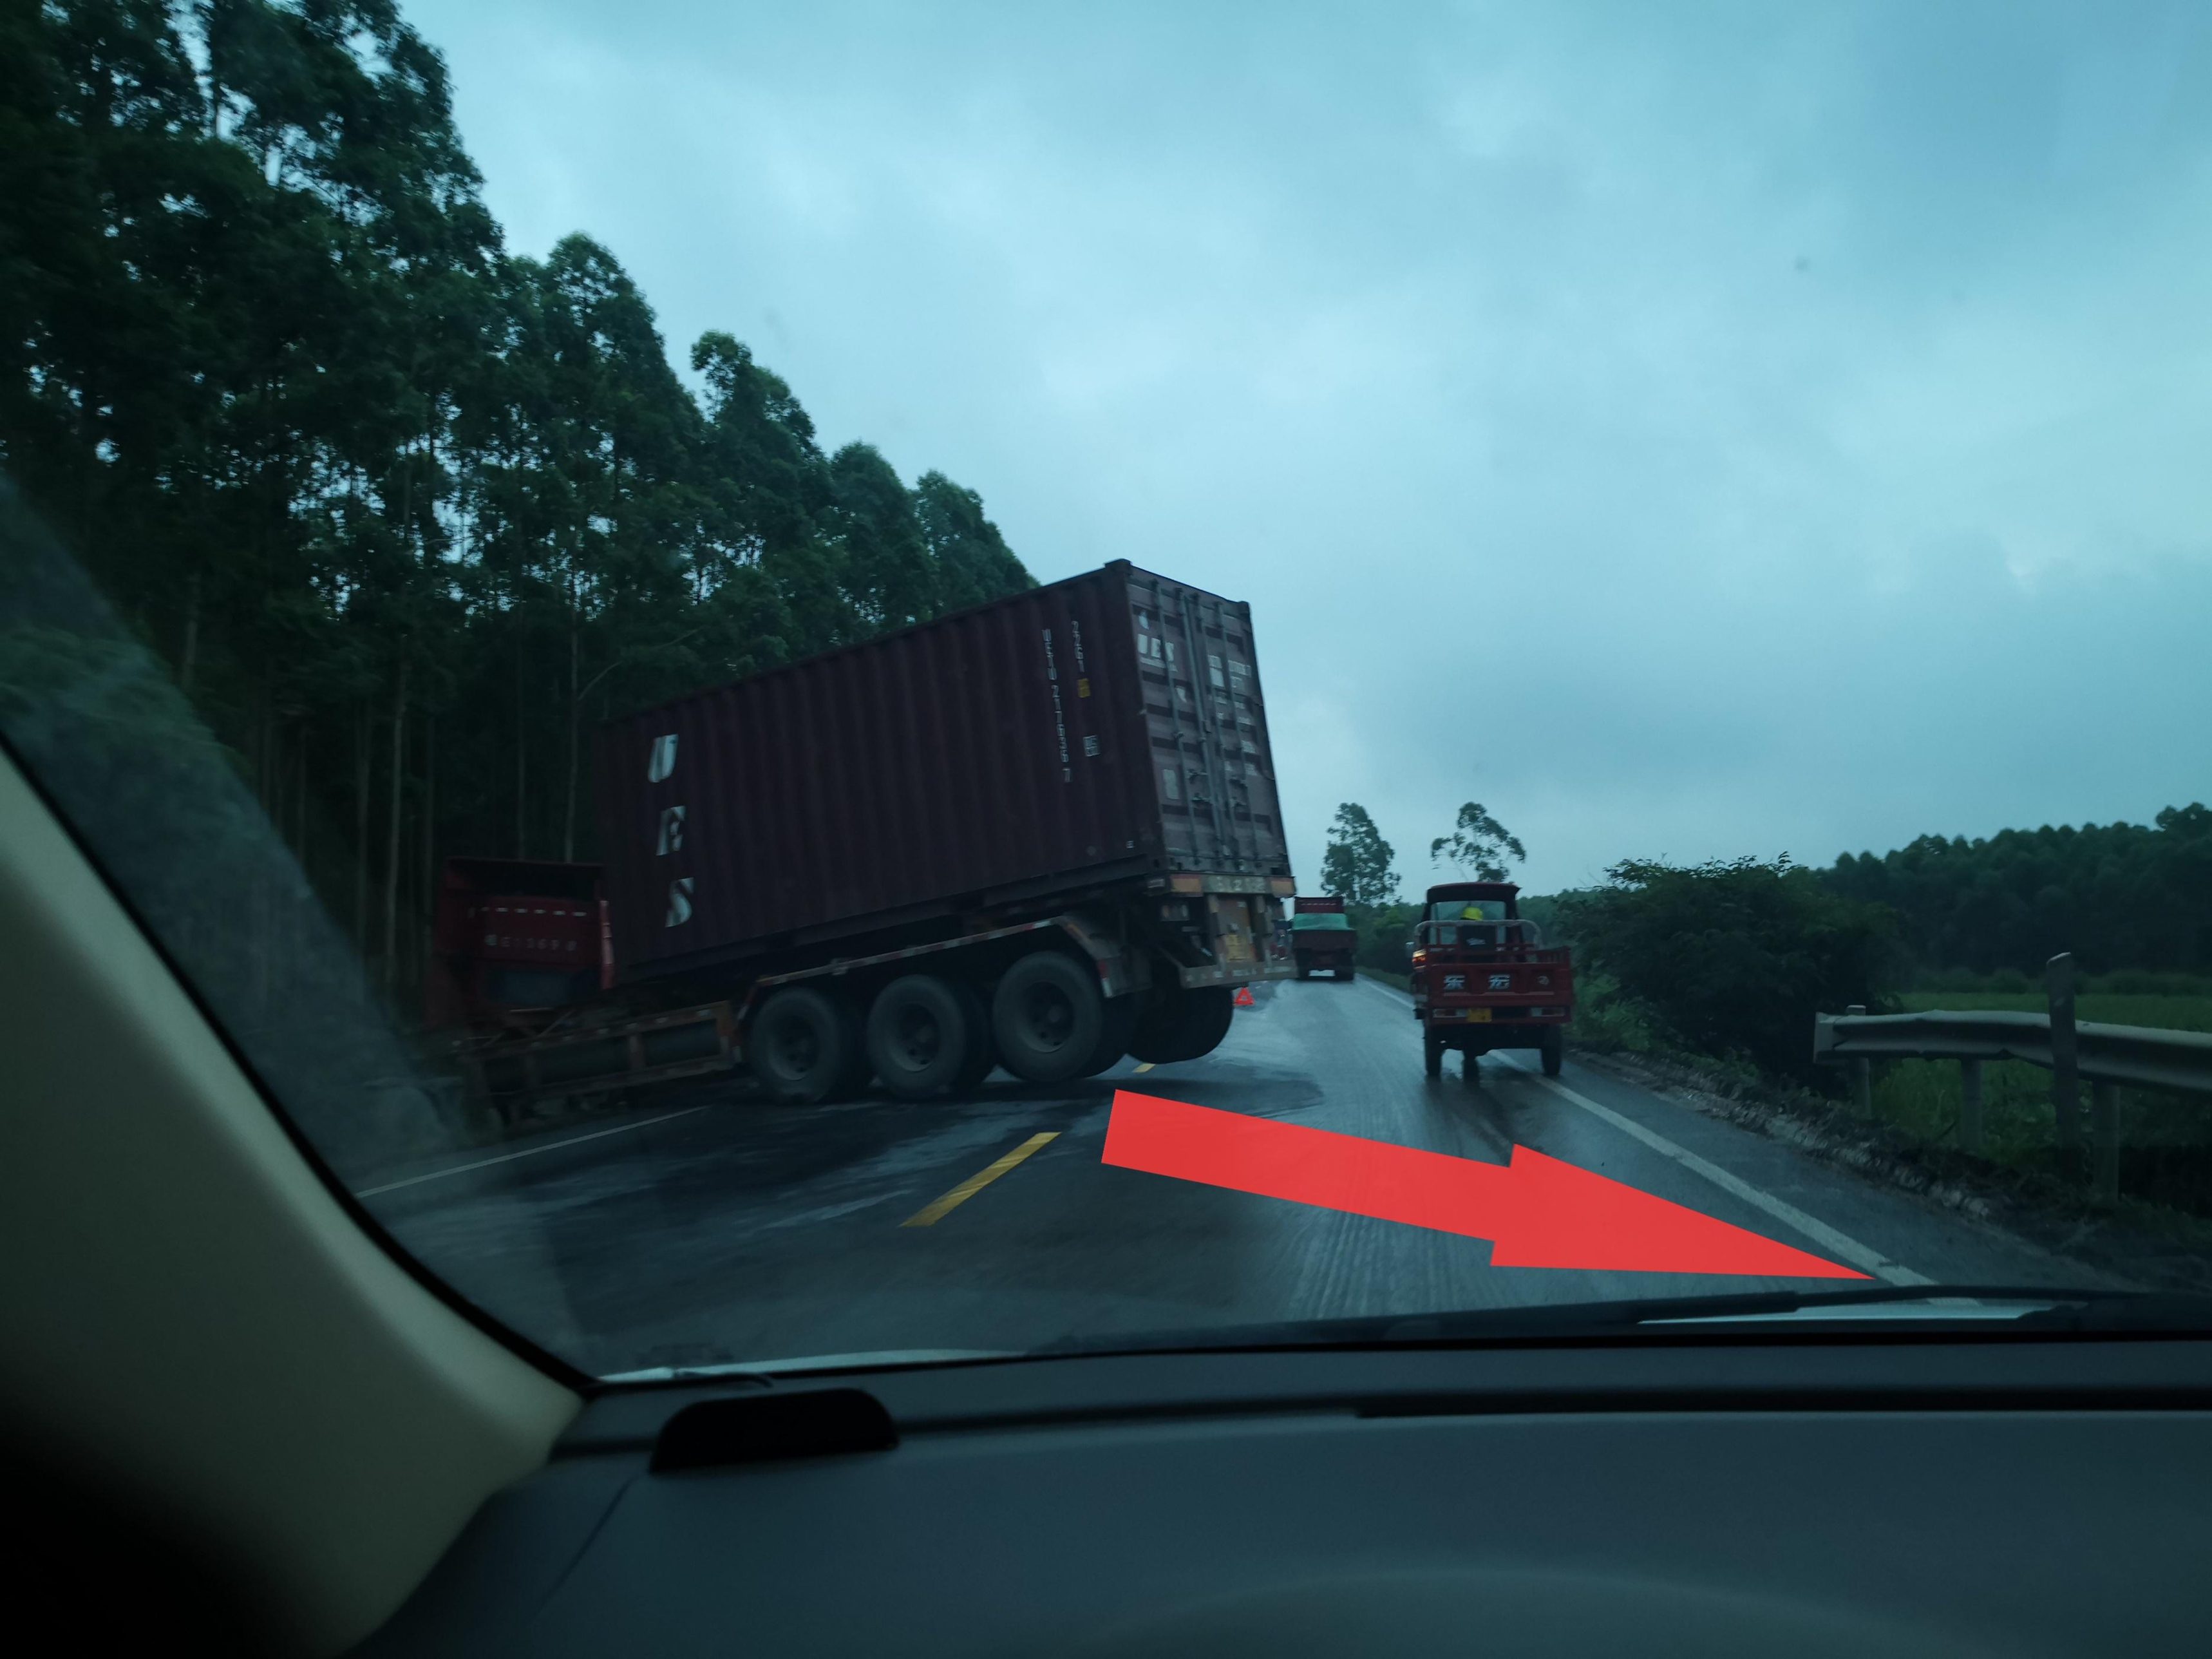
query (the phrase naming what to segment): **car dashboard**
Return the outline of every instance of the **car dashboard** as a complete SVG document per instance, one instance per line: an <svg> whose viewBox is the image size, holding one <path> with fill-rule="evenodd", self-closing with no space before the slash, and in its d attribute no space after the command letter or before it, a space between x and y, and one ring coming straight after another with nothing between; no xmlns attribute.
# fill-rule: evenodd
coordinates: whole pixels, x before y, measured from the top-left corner
<svg viewBox="0 0 2212 1659"><path fill-rule="evenodd" d="M415 1596L360 1652L376 1655L1118 1655L2201 1654L2212 1649L2212 1342L2171 1339L1985 1339L1949 1334L1885 1340L1684 1338L1563 1345L1080 1356L763 1379L730 1376L603 1392L588 1405L543 1471L491 1499Z"/></svg>

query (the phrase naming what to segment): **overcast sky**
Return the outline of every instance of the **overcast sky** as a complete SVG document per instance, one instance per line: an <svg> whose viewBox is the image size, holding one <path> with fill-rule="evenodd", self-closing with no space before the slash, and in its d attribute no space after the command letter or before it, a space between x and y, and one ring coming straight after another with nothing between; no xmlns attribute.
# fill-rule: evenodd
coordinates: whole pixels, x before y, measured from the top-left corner
<svg viewBox="0 0 2212 1659"><path fill-rule="evenodd" d="M975 489L1030 570L1047 581L1121 557L1251 603L1296 869L1310 889L1336 804L1366 804L1417 888L1459 802L1478 798L1528 842L1533 889L1584 884L1622 856L1834 855L2041 823L2147 819L2164 805L2212 797L2212 9L2199 4L1599 5L840 5L412 0L408 15L453 64L460 125L514 248L538 254L574 228L606 243L642 284L678 360L702 330L727 327L792 382L828 445L872 441L908 480L934 466Z"/></svg>

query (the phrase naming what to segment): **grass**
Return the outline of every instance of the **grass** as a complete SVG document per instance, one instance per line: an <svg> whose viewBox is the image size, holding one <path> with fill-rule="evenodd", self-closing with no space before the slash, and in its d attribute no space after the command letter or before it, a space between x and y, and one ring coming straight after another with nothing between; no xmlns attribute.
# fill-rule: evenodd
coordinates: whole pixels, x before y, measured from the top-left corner
<svg viewBox="0 0 2212 1659"><path fill-rule="evenodd" d="M1662 1048L1643 1012L1632 1000L1621 995L1618 983L1608 975L1592 970L1577 973L1570 1040L1574 1045L1599 1052L1652 1054Z"/></svg>
<svg viewBox="0 0 2212 1659"><path fill-rule="evenodd" d="M2202 1212L2212 1210L2212 1102L2168 1093L2122 1088L2114 1094L2121 1146L2120 1185L2124 1194ZM2047 1174L2061 1174L2051 1073L2023 1061L1991 1062L1984 1067L1983 1156L2002 1166ZM1875 1115L1925 1141L1957 1146L1963 1072L1956 1061L1906 1060L1877 1063L1871 1091ZM2092 990L2076 995L2076 1018L2088 1022L2212 1032L2212 994L2168 992L2130 993ZM1922 990L1904 994L1899 1000L1906 1009L2045 1011L2048 1002L2039 991ZM2087 1133L2091 1091L2081 1089L2083 1133Z"/></svg>
<svg viewBox="0 0 2212 1659"><path fill-rule="evenodd" d="M2055 1172L2056 1121L2048 1072L2024 1062L2007 1061L1984 1065L1982 1156L2010 1167ZM1955 1061L1900 1060L1875 1063L1871 1096L1875 1115L1926 1142L1956 1146L1963 1095L1961 1067Z"/></svg>
<svg viewBox="0 0 2212 1659"><path fill-rule="evenodd" d="M2192 1249L2212 1243L2204 1217L2212 1215L2212 1101L2165 1092L2121 1089L2114 1096L2120 1130L2122 1203L2141 1220L2164 1215ZM2027 1063L2007 1061L1984 1066L1982 1157L1997 1165L2075 1183L2079 1176L2059 1155L2050 1073ZM1962 1097L1962 1070L1956 1061L1877 1061L1872 1076L1875 1116L1929 1144L1957 1147ZM2077 1018L2091 1022L2212 1032L2212 984L2166 976L2127 989L2089 988L2077 995ZM1670 1051L1635 1004L1603 975L1592 973L1582 978L1571 1038L1577 1046L1595 1050L1667 1056ZM1897 998L1905 1009L2045 1011L2047 1001L2039 988L1913 990ZM2087 1133L2091 1091L2081 1089L2081 1129ZM1750 1073L1747 1066L1699 1059L1701 1066Z"/></svg>

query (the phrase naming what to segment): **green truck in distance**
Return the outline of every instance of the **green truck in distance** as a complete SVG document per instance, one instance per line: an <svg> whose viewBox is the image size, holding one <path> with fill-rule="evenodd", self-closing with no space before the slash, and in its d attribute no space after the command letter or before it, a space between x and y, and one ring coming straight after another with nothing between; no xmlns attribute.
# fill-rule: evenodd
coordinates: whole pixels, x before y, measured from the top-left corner
<svg viewBox="0 0 2212 1659"><path fill-rule="evenodd" d="M1291 943L1297 977L1302 979L1315 971L1331 970L1339 981L1353 979L1357 933L1345 911L1345 900L1340 896L1296 897L1291 921Z"/></svg>

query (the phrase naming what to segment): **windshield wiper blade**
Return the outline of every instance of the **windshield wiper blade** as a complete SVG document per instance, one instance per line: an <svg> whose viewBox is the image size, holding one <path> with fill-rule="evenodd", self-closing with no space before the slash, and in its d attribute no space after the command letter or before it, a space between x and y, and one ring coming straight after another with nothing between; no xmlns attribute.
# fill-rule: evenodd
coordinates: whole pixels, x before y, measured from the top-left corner
<svg viewBox="0 0 2212 1659"><path fill-rule="evenodd" d="M1444 1346L1501 1340L1602 1336L1646 1328L1740 1322L1834 1310L1837 1320L1848 1320L1856 1309L1904 1303L2027 1304L2017 1316L1960 1305L1932 1316L1982 1320L2003 1316L2014 1329L2212 1328L2212 1297L2057 1285L1924 1284L1879 1285L1840 1291L1782 1291L1475 1310L1413 1316L1376 1316L1152 1333L1069 1336L1035 1354Z"/></svg>
<svg viewBox="0 0 2212 1659"><path fill-rule="evenodd" d="M847 1352L674 1367L657 1367L600 1375L597 1380L603 1384L621 1385L698 1381L754 1381L768 1386L775 1376L845 1370L900 1369L1024 1357L1021 1350L904 1349Z"/></svg>
<svg viewBox="0 0 2212 1659"><path fill-rule="evenodd" d="M1670 1314L1655 1314L1647 1304L1644 1316L1627 1322L1638 1325L1720 1323L1770 1319L1850 1319L1855 1306L1924 1303L1932 1319L2003 1320L2014 1328L2039 1332L2154 1330L2212 1332L2212 1294L2098 1287L1996 1286L1920 1285L1784 1295L1779 1307L1760 1308L1749 1304L1770 1299L1756 1294L1731 1309ZM1723 1304L1735 1298L1714 1298Z"/></svg>

